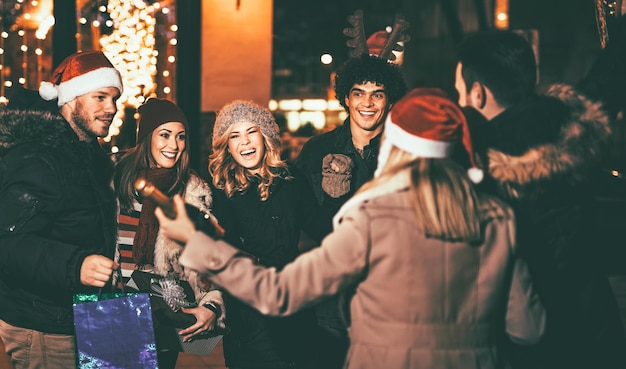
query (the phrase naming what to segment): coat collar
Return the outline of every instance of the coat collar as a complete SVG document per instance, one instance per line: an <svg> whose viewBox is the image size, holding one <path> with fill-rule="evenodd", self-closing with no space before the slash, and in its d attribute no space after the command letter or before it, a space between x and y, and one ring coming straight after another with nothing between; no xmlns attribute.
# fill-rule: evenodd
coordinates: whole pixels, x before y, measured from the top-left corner
<svg viewBox="0 0 626 369"><path fill-rule="evenodd" d="M395 192L408 188L411 184L410 174L410 170L403 170L391 176L380 182L375 186L364 191L356 194L349 199L339 210L333 218L333 228L336 229L341 222L345 214L352 208L370 200Z"/></svg>
<svg viewBox="0 0 626 369"><path fill-rule="evenodd" d="M51 147L56 147L62 144L66 140L75 138L75 134L69 125L61 115L51 112L46 111L26 110L5 109L0 111L0 155L20 144L32 142L38 142Z"/></svg>
<svg viewBox="0 0 626 369"><path fill-rule="evenodd" d="M569 111L567 119L560 125L554 139L545 141L539 141L537 145L527 147L519 153L510 152L497 148L488 149L489 174L508 195L515 198L523 197L532 193L539 183L549 180L560 180L567 177L570 181L579 181L585 178L590 168L599 158L611 133L608 117L602 108L602 104L590 100L570 86L560 84L552 86L545 95L559 99Z"/></svg>
<svg viewBox="0 0 626 369"><path fill-rule="evenodd" d="M335 147L339 152L352 154L359 155L354 147L352 140L352 134L350 128L350 118L348 117L341 126L337 128L337 134L335 138ZM376 136L372 138L367 146L371 149L376 148L373 152L377 155L379 151L377 149L380 143L382 132Z"/></svg>

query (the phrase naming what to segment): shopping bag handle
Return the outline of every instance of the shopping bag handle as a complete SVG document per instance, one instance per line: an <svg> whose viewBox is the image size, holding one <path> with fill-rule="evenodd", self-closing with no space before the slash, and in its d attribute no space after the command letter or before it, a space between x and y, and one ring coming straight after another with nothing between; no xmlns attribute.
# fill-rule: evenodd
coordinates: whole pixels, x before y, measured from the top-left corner
<svg viewBox="0 0 626 369"><path fill-rule="evenodd" d="M121 265L113 272L117 274L117 280L114 284L114 291L118 290L117 289L117 285L118 281L120 285L121 285L120 290L123 295L126 295L125 287L123 282L123 278L122 274ZM100 287L98 291L98 299L96 299L100 302L104 287ZM112 279L113 277L113 273L111 277Z"/></svg>

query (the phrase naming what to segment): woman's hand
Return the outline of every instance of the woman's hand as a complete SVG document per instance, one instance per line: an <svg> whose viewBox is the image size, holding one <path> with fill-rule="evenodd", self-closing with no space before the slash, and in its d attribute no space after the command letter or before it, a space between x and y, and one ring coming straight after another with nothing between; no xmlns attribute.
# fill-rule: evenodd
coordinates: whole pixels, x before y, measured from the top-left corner
<svg viewBox="0 0 626 369"><path fill-rule="evenodd" d="M212 311L202 306L194 308L180 308L184 313L194 315L196 318L196 323L180 331L178 335L181 335L184 342L190 341L193 337L214 329L217 318L216 314Z"/></svg>
<svg viewBox="0 0 626 369"><path fill-rule="evenodd" d="M187 215L184 202L178 194L173 197L173 200L177 215L175 219L171 219L165 216L161 208L160 207L155 210L155 214L160 224L160 229L164 236L169 238L186 244L196 230L194 225Z"/></svg>

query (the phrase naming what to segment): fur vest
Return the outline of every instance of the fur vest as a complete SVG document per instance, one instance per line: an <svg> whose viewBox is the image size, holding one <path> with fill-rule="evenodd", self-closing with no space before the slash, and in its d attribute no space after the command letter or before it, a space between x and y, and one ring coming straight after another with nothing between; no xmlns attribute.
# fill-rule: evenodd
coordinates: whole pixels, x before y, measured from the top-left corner
<svg viewBox="0 0 626 369"><path fill-rule="evenodd" d="M164 276L174 276L188 281L194 290L197 302L200 302L209 290L209 286L205 282L201 281L197 273L183 268L178 261L179 257L183 250L183 246L175 241L163 236L160 231L155 242L154 267L154 273ZM196 207L203 212L209 214L212 201L211 191L208 184L195 175L191 175L187 184L184 196L185 202Z"/></svg>

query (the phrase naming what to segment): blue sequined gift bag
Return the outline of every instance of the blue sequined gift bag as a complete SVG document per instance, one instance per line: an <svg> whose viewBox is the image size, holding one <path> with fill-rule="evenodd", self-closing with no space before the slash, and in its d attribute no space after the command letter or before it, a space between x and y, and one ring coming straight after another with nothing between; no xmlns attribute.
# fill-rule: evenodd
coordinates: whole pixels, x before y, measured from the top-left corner
<svg viewBox="0 0 626 369"><path fill-rule="evenodd" d="M158 369L157 355L149 293L113 293L111 294L75 295L73 304L78 362L78 369Z"/></svg>

